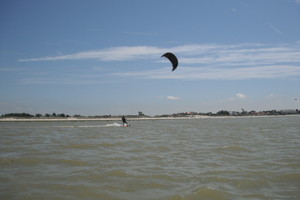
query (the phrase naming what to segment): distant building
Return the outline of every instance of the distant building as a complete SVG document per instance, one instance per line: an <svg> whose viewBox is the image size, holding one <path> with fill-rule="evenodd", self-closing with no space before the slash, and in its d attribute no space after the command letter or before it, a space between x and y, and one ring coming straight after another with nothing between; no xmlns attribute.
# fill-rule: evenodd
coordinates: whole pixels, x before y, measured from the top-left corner
<svg viewBox="0 0 300 200"><path fill-rule="evenodd" d="M231 111L230 114L232 116L236 116L240 115L240 113L236 111Z"/></svg>
<svg viewBox="0 0 300 200"><path fill-rule="evenodd" d="M283 114L296 114L299 112L296 110L291 109L288 109L284 110L279 111Z"/></svg>
<svg viewBox="0 0 300 200"><path fill-rule="evenodd" d="M140 110L138 113L138 116L142 116L141 117L146 115L142 112Z"/></svg>

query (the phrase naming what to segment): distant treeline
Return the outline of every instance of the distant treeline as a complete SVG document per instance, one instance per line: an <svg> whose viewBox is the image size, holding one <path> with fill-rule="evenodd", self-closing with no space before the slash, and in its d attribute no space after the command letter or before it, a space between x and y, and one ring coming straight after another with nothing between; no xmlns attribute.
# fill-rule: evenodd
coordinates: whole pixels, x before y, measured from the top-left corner
<svg viewBox="0 0 300 200"><path fill-rule="evenodd" d="M122 116L123 115L118 115L114 116L110 115L102 115L88 116L84 116L77 114L76 114L72 116L63 113L59 114L54 113L50 114L35 114L35 115L27 113L7 113L9 114L4 114L0 116L2 118L68 118L72 117L77 118L121 118ZM147 116L143 114L140 113L140 111L138 115L126 115L126 117L133 118Z"/></svg>
<svg viewBox="0 0 300 200"><path fill-rule="evenodd" d="M72 116L63 113L59 114L54 113L50 114L35 114L35 115L27 113L7 113L9 114L4 114L0 116L2 118L68 118L72 117L77 118L120 118L124 115L101 115L88 116L84 116L77 114L76 114ZM140 110L137 115L125 115L125 116L129 118L148 117L150 117L144 114Z"/></svg>
<svg viewBox="0 0 300 200"><path fill-rule="evenodd" d="M277 110L259 111L255 111L253 110L248 112L243 109L242 108L242 112L234 111L230 111L222 110L215 113L210 112L206 113L190 112L175 113L170 115L168 114L162 115L158 115L155 117L181 117L198 115L215 116L251 116L270 115L279 115L296 114L300 114L300 112L298 109L292 110L294 109L286 110Z"/></svg>
<svg viewBox="0 0 300 200"><path fill-rule="evenodd" d="M190 112L186 112L170 114L157 115L154 117L188 117L197 115L216 116L238 116L269 115L277 115L296 114L300 114L300 112L298 109L292 110L284 110L276 111L278 110L261 111L255 112L257 111L249 111L249 112L242 109L242 112L222 110L215 113L210 112L206 113ZM120 118L123 116L119 115L104 115L86 116L82 116L77 114L72 116L63 113L59 114L54 113L50 114L36 114L34 115L26 113L7 113L9 114L4 114L0 117L3 118L67 118L71 117L78 118ZM124 115L129 118L151 117L139 111L137 115Z"/></svg>
<svg viewBox="0 0 300 200"><path fill-rule="evenodd" d="M49 114L41 115L43 114L37 114L33 115L28 113L7 113L9 114L4 114L0 117L5 118L41 118L43 117L48 118L52 118L50 117L57 118L55 117L62 118L69 117L71 116L61 113L63 114L55 114L57 113Z"/></svg>

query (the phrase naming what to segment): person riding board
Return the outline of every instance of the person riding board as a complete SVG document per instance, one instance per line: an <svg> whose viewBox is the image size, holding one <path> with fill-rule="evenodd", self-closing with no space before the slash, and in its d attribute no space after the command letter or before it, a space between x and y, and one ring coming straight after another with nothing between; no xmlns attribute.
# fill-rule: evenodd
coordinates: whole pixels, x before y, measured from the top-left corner
<svg viewBox="0 0 300 200"><path fill-rule="evenodd" d="M125 116L122 117L123 126L129 126L128 122L126 120Z"/></svg>

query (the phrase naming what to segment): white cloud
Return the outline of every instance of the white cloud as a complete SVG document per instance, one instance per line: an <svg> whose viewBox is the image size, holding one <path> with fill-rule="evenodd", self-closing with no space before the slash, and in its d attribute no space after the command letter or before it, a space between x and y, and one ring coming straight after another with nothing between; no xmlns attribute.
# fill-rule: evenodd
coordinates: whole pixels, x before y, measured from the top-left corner
<svg viewBox="0 0 300 200"><path fill-rule="evenodd" d="M115 76L131 77L147 79L186 79L193 80L197 79L206 80L233 80L279 78L295 77L300 75L300 42L294 44L281 44L275 45L253 44L220 45L216 44L197 44L176 46L169 48L165 48L150 46L128 46L108 48L92 51L79 52L73 54L22 59L18 60L22 62L47 61L69 60L94 59L101 61L117 61L145 59L151 59L144 63L156 63L154 67L150 70L140 71L130 71L118 73L114 73ZM179 60L179 66L174 73L170 73L170 68L159 68L157 62L167 62L166 59L161 59L160 56L167 51L175 52Z"/></svg>
<svg viewBox="0 0 300 200"><path fill-rule="evenodd" d="M229 97L225 99L221 99L220 102L222 103L229 102L233 102L237 103L241 101L238 100L244 100L248 97L244 94L242 93L238 93L233 96Z"/></svg>
<svg viewBox="0 0 300 200"><path fill-rule="evenodd" d="M150 46L125 46L115 47L97 50L80 52L72 54L61 55L60 53L56 56L50 56L34 58L27 58L19 59L19 62L25 62L48 61L71 60L92 59L96 59L104 61L120 61L136 59L155 58L159 58L164 52L170 51L187 55L194 55L192 56L204 54L210 51L218 49L224 47L221 45L207 44L203 44L199 45L195 45L186 45L178 46L170 48L165 48Z"/></svg>
<svg viewBox="0 0 300 200"><path fill-rule="evenodd" d="M165 97L169 100L180 100L180 97L170 96Z"/></svg>
<svg viewBox="0 0 300 200"><path fill-rule="evenodd" d="M246 97L246 95L241 93L237 93L236 96L238 99L245 99Z"/></svg>
<svg viewBox="0 0 300 200"><path fill-rule="evenodd" d="M272 93L267 96L271 98L277 97L276 96L276 95Z"/></svg>
<svg viewBox="0 0 300 200"><path fill-rule="evenodd" d="M283 35L282 31L281 31L276 27L272 24L268 22L266 22L266 23L270 29L277 33L277 34L282 35Z"/></svg>
<svg viewBox="0 0 300 200"><path fill-rule="evenodd" d="M240 66L268 64L280 63L285 62L300 62L300 52L299 48L288 47L284 46L271 47L263 46L252 46L230 47L223 47L221 46L217 49L210 50L201 54L191 57L192 56L187 56L180 59L180 62L186 64L193 64L227 66Z"/></svg>
<svg viewBox="0 0 300 200"><path fill-rule="evenodd" d="M183 66L174 73L170 73L170 68L165 68L147 71L131 72L114 73L113 75L127 77L134 77L142 79L176 79L199 80L234 80L257 79L265 79L280 78L284 78L292 76L300 76L300 67L296 66L282 65L275 65L271 66L257 66L241 68L233 68L211 67L187 67Z"/></svg>
<svg viewBox="0 0 300 200"><path fill-rule="evenodd" d="M152 55L160 54L167 50L159 48L150 46L135 46L129 47L123 46L125 47L117 47L98 50L81 52L73 54L55 56L51 56L36 58L21 59L18 61L23 62L45 61L70 60L92 59L96 59L106 61L119 61L137 59L143 58L146 56L148 57Z"/></svg>
<svg viewBox="0 0 300 200"><path fill-rule="evenodd" d="M296 46L290 45L281 45L273 46L257 44L222 45L211 44L191 45L183 45L170 48L165 48L149 46L129 46L109 48L92 51L79 52L72 54L34 58L18 59L22 62L45 61L67 60L96 59L104 61L120 61L138 59L152 58L159 59L162 54L167 51L172 51L180 56L179 64L201 64L205 65L209 64L218 65L237 65L268 64L280 62L300 62L300 48L298 42Z"/></svg>
<svg viewBox="0 0 300 200"><path fill-rule="evenodd" d="M157 96L157 98L171 100L180 100L180 97L172 96Z"/></svg>
<svg viewBox="0 0 300 200"><path fill-rule="evenodd" d="M300 4L300 0L296 0L294 1L298 4Z"/></svg>

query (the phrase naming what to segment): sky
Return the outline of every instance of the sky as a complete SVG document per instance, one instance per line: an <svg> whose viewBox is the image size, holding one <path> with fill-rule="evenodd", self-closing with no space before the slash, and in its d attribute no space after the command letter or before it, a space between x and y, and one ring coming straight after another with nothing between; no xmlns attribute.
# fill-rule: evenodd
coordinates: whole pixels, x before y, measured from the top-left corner
<svg viewBox="0 0 300 200"><path fill-rule="evenodd" d="M88 115L134 115L140 111L147 115L171 114L181 112L216 112L221 110L236 111L267 110L300 109L300 0L132 0L0 0L0 114L20 112L35 114L57 113ZM173 73L171 63L161 55L167 52L175 53L179 61L178 67Z"/></svg>

